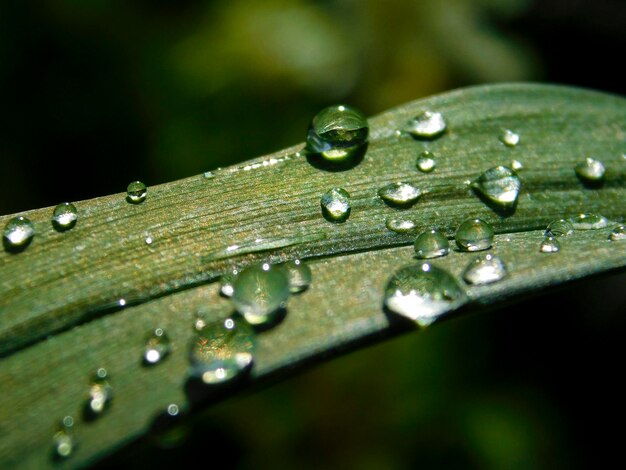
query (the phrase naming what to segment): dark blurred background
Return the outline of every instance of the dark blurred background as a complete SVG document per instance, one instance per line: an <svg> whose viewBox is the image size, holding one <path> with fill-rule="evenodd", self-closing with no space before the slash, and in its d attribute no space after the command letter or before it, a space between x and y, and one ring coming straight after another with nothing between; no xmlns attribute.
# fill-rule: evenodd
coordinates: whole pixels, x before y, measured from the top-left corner
<svg viewBox="0 0 626 470"><path fill-rule="evenodd" d="M622 56L626 46L626 2L619 0L289 0L169 1L75 0L21 1L1 0L0 13L0 214L124 191L129 181L139 179L152 185L192 175L254 157L302 141L310 118L328 103L348 102L370 115L414 99L461 86L490 82L533 80L564 83L626 95ZM211 463L218 454L235 468L575 468L596 467L621 456L624 387L621 383L626 304L624 275L597 280L493 313L472 316L349 355L256 394L222 403L169 437L167 446L154 440L123 451L100 466L178 466L183 456Z"/></svg>

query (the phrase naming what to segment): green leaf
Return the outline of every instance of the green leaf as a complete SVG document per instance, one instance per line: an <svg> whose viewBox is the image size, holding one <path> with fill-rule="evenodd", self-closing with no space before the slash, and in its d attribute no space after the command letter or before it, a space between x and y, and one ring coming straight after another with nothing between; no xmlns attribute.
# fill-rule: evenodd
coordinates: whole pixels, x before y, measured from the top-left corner
<svg viewBox="0 0 626 470"><path fill-rule="evenodd" d="M415 262L411 245L417 233L434 226L451 238L459 224L470 217L478 217L493 225L496 235L492 251L505 262L509 276L492 284L471 287L462 281L462 272L477 255L452 250L448 256L431 261L458 278L469 300L455 314L496 308L506 302L575 280L626 267L626 242L608 240L616 222L598 230L577 230L574 235L561 238L561 252L550 255L539 251L544 229L551 220L593 212L618 222L626 213L626 160L624 156L626 102L621 98L590 91L552 86L517 84L469 88L410 103L370 119L370 143L362 162L346 171L328 171L310 163L297 146L233 167L150 188L144 203L128 204L124 193L75 203L80 217L74 229L58 233L51 224L51 207L24 213L35 224L36 236L22 253L0 253L0 397L0 462L5 466L44 467L51 464L52 436L59 418L73 414L80 445L66 463L71 466L84 465L146 432L152 419L172 402L191 410L224 396L309 364L413 328L383 309L383 290L391 272ZM191 323L197 311L217 320L233 313L229 300L220 297L216 278L234 268L258 262L279 262L295 258L308 259L314 278L309 290L289 299L287 316L279 325L258 335L258 351L249 380L216 394L210 389L196 390L187 379L187 353L193 333ZM510 166L513 159L521 162L521 189L517 205L502 211L470 184L488 169L501 165ZM80 419L91 375L99 366L108 369L115 396L109 412L91 423ZM424 142L395 132L423 110L443 112L448 128L442 137ZM156 327L167 330L173 351L162 363L148 369L140 364L145 334ZM353 208L346 223L331 223L321 215L320 197L334 186L348 190ZM406 181L422 191L418 201L410 207L392 208L377 195L380 187ZM602 185L584 185L574 168L590 156L602 161L607 170ZM414 232L401 234L386 229L387 218L406 217L416 224ZM425 149L435 154L436 170L427 174L416 170L416 159ZM522 136L519 145L510 148L497 139L508 128Z"/></svg>

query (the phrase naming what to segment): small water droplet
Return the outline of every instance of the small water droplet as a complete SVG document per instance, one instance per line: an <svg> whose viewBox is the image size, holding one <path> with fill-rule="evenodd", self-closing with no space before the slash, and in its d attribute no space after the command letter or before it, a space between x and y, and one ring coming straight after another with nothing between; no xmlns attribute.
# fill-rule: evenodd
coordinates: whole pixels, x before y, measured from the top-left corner
<svg viewBox="0 0 626 470"><path fill-rule="evenodd" d="M459 307L465 302L466 298L465 294L454 277L446 271L427 263L408 266L396 271L388 281L385 289L384 300L385 305L390 311L414 321L420 326L427 326L432 323L443 314Z"/></svg>
<svg viewBox="0 0 626 470"><path fill-rule="evenodd" d="M579 230L591 230L602 229L608 227L609 223L608 219L600 215L596 214L588 214L582 213L569 219L574 229Z"/></svg>
<svg viewBox="0 0 626 470"><path fill-rule="evenodd" d="M524 167L522 163L518 160L512 160L511 164L511 168L516 171L519 171L523 169Z"/></svg>
<svg viewBox="0 0 626 470"><path fill-rule="evenodd" d="M508 129L505 129L499 137L499 140L505 145L509 147L513 147L517 146L520 142L520 135Z"/></svg>
<svg viewBox="0 0 626 470"><path fill-rule="evenodd" d="M387 229L397 233L407 233L415 230L416 226L415 222L411 220L402 218L388 217L385 223Z"/></svg>
<svg viewBox="0 0 626 470"><path fill-rule="evenodd" d="M408 206L416 202L419 197L424 193L417 188L407 183L401 182L396 182L383 187L378 190L378 194L383 201L392 206Z"/></svg>
<svg viewBox="0 0 626 470"><path fill-rule="evenodd" d="M584 183L593 184L597 184L603 182L605 173L605 168L602 162L598 160L591 158L586 158L585 161L579 164L575 167L575 171L577 175Z"/></svg>
<svg viewBox="0 0 626 470"><path fill-rule="evenodd" d="M127 303L125 299L122 298L118 300L118 305L121 307L125 307Z"/></svg>
<svg viewBox="0 0 626 470"><path fill-rule="evenodd" d="M65 459L71 456L76 446L76 444L73 430L74 420L72 416L65 416L61 421L56 432L53 436L53 449L55 458L61 459Z"/></svg>
<svg viewBox="0 0 626 470"><path fill-rule="evenodd" d="M266 264L261 266L257 265L244 269L235 280L233 284L234 291L231 299L237 311L242 314L249 323L255 325L261 325L271 323L276 319L277 315L285 305L290 292L288 279L284 271L275 267Z"/></svg>
<svg viewBox="0 0 626 470"><path fill-rule="evenodd" d="M613 241L624 240L626 240L626 226L622 225L619 225L613 229L609 236L609 239Z"/></svg>
<svg viewBox="0 0 626 470"><path fill-rule="evenodd" d="M417 159L416 164L417 167L421 172L428 173L432 172L436 166L435 155L428 151L423 151Z"/></svg>
<svg viewBox="0 0 626 470"><path fill-rule="evenodd" d="M153 365L160 362L169 354L171 347L169 337L162 328L156 328L147 335L144 350L143 358L146 365Z"/></svg>
<svg viewBox="0 0 626 470"><path fill-rule="evenodd" d="M113 390L107 379L108 379L108 374L105 368L100 368L96 371L89 390L89 398L86 405L86 409L87 415L91 418L95 418L103 414L109 407L113 397Z"/></svg>
<svg viewBox="0 0 626 470"><path fill-rule="evenodd" d="M174 403L167 405L167 413L168 415L174 417L179 415L180 410L178 405Z"/></svg>
<svg viewBox="0 0 626 470"><path fill-rule="evenodd" d="M349 217L351 209L350 198L350 194L342 188L333 188L324 194L320 200L323 216L328 220L334 222L343 222Z"/></svg>
<svg viewBox="0 0 626 470"><path fill-rule="evenodd" d="M55 207L52 218L52 223L55 229L59 231L63 231L71 229L76 223L78 216L78 212L75 206L72 203L66 202L60 204Z"/></svg>
<svg viewBox="0 0 626 470"><path fill-rule="evenodd" d="M233 269L221 277L220 282L220 292L223 296L228 297L232 297L234 291L233 284L235 280L239 273L239 270Z"/></svg>
<svg viewBox="0 0 626 470"><path fill-rule="evenodd" d="M508 209L514 207L517 201L521 185L519 177L515 171L505 166L498 166L489 169L482 174L471 186L489 202L501 208Z"/></svg>
<svg viewBox="0 0 626 470"><path fill-rule="evenodd" d="M144 240L147 245L152 245L153 241L153 240L152 236L148 235L146 235L145 240Z"/></svg>
<svg viewBox="0 0 626 470"><path fill-rule="evenodd" d="M507 270L503 261L497 256L490 254L486 254L475 259L467 266L463 274L463 278L467 283L475 285L480 285L497 282L504 278L507 274Z"/></svg>
<svg viewBox="0 0 626 470"><path fill-rule="evenodd" d="M203 173L203 177L206 179L211 179L215 177L215 175L213 171L207 171Z"/></svg>
<svg viewBox="0 0 626 470"><path fill-rule="evenodd" d="M139 181L134 181L129 184L127 188L127 198L128 202L130 202L134 204L138 204L142 202L146 199L147 191L147 187L143 182Z"/></svg>
<svg viewBox="0 0 626 470"><path fill-rule="evenodd" d="M571 236L574 232L574 228L572 224L568 221L564 219L558 219L549 223L546 229L545 234L547 236L559 237L564 236Z"/></svg>
<svg viewBox="0 0 626 470"><path fill-rule="evenodd" d="M9 220L5 226L3 232L3 238L5 249L8 251L17 251L25 249L31 242L35 234L34 225L27 217L19 216Z"/></svg>
<svg viewBox="0 0 626 470"><path fill-rule="evenodd" d="M320 155L324 159L331 162L343 162L359 152L367 142L369 127L366 117L359 111L349 106L343 105L338 105L325 108L314 117L308 129L306 150L311 153Z"/></svg>
<svg viewBox="0 0 626 470"><path fill-rule="evenodd" d="M437 137L444 133L447 126L442 114L438 112L433 112L426 110L409 121L408 126L408 131L415 137L423 139L432 139Z"/></svg>
<svg viewBox="0 0 626 470"><path fill-rule="evenodd" d="M311 270L307 264L300 260L292 260L294 261L289 261L281 265L287 276L289 285L289 289L291 293L300 293L307 289L311 283L312 279L312 275Z"/></svg>
<svg viewBox="0 0 626 470"><path fill-rule="evenodd" d="M548 236L541 242L539 250L542 253L556 253L560 251L560 243L555 236Z"/></svg>
<svg viewBox="0 0 626 470"><path fill-rule="evenodd" d="M455 240L458 247L463 251L467 251L472 252L485 250L490 248L492 244L494 236L494 231L490 224L480 219L470 219L463 222L458 228L455 234Z"/></svg>
<svg viewBox="0 0 626 470"><path fill-rule="evenodd" d="M225 382L239 376L251 366L256 348L256 342L253 330L246 322L233 317L220 321L208 324L192 339L189 358L190 362L190 375L200 379L207 384L217 384Z"/></svg>
<svg viewBox="0 0 626 470"><path fill-rule="evenodd" d="M434 258L444 256L449 253L449 242L445 235L435 229L431 229L424 232L417 237L414 244L414 249L417 257L423 259Z"/></svg>

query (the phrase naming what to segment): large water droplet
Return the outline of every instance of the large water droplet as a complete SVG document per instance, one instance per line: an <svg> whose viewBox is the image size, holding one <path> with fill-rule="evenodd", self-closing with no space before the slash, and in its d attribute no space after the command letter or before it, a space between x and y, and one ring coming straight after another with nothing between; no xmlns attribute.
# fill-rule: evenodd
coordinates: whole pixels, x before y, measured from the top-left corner
<svg viewBox="0 0 626 470"><path fill-rule="evenodd" d="M76 444L73 430L74 420L71 416L65 416L61 421L57 430L53 436L53 448L54 456L59 459L65 459L70 457L76 446Z"/></svg>
<svg viewBox="0 0 626 470"><path fill-rule="evenodd" d="M547 236L541 243L539 249L540 253L556 253L560 251L560 244L557 238L553 236Z"/></svg>
<svg viewBox="0 0 626 470"><path fill-rule="evenodd" d="M311 153L319 155L326 160L332 162L343 162L359 152L367 142L369 127L366 117L359 111L349 106L343 105L338 105L325 108L314 117L308 131L306 150Z"/></svg>
<svg viewBox="0 0 626 470"><path fill-rule="evenodd" d="M579 164L575 167L575 171L577 175L584 183L597 185L596 184L603 182L605 173L605 168L601 161L590 158L586 158L585 161Z"/></svg>
<svg viewBox="0 0 626 470"><path fill-rule="evenodd" d="M134 181L129 184L127 188L127 200L132 203L137 204L142 202L145 200L147 193L147 187L143 182L139 181Z"/></svg>
<svg viewBox="0 0 626 470"><path fill-rule="evenodd" d="M419 189L407 183L400 182L396 182L383 187L378 190L378 195L387 203L392 206L408 206L416 202L419 197L424 193Z"/></svg>
<svg viewBox="0 0 626 470"><path fill-rule="evenodd" d="M217 384L225 382L239 376L251 366L256 348L256 342L254 333L249 325L244 321L233 317L206 325L192 340L189 357L190 363L190 375L201 380L207 384Z"/></svg>
<svg viewBox="0 0 626 470"><path fill-rule="evenodd" d="M4 247L9 251L18 251L26 248L32 240L35 234L34 225L30 220L22 216L11 218L4 227L3 236Z"/></svg>
<svg viewBox="0 0 626 470"><path fill-rule="evenodd" d="M513 208L516 204L521 186L521 182L516 172L508 167L502 166L498 166L489 169L482 174L476 181L472 183L472 187L490 203L500 208L507 209Z"/></svg>
<svg viewBox="0 0 626 470"><path fill-rule="evenodd" d="M475 258L472 262L471 261L464 271L463 276L464 279L467 283L475 285L481 285L499 281L507 275L507 270L503 261L499 257L489 254Z"/></svg>
<svg viewBox="0 0 626 470"><path fill-rule="evenodd" d="M144 350L143 358L146 365L153 365L160 362L169 354L171 346L169 337L162 328L156 328L147 335Z"/></svg>
<svg viewBox="0 0 626 470"><path fill-rule="evenodd" d="M424 111L409 121L408 126L408 131L415 137L423 139L432 139L437 137L444 133L446 129L446 123L441 112Z"/></svg>
<svg viewBox="0 0 626 470"><path fill-rule="evenodd" d="M233 269L221 277L220 282L220 293L226 297L232 297L234 290L233 284L239 273L239 270Z"/></svg>
<svg viewBox="0 0 626 470"><path fill-rule="evenodd" d="M412 231L417 227L414 221L408 219L392 217L386 219L385 225L387 229L397 233L407 233Z"/></svg>
<svg viewBox="0 0 626 470"><path fill-rule="evenodd" d="M564 219L558 219L549 223L546 229L545 234L547 236L559 237L564 236L571 236L574 232L574 228L572 224L568 221Z"/></svg>
<svg viewBox="0 0 626 470"><path fill-rule="evenodd" d="M72 204L68 202L64 202L56 206L53 212L52 222L55 229L62 231L68 230L72 228L76 223L78 217L78 213L76 207Z"/></svg>
<svg viewBox="0 0 626 470"><path fill-rule="evenodd" d="M417 167L421 172L428 173L432 172L436 166L435 155L428 151L423 151L417 159L416 164Z"/></svg>
<svg viewBox="0 0 626 470"><path fill-rule="evenodd" d="M626 240L626 226L622 225L619 225L613 229L609 236L609 239L613 241L624 240Z"/></svg>
<svg viewBox="0 0 626 470"><path fill-rule="evenodd" d="M350 194L342 188L333 188L323 195L320 202L323 216L328 220L334 222L343 222L349 217L351 209L350 200Z"/></svg>
<svg viewBox="0 0 626 470"><path fill-rule="evenodd" d="M444 256L449 253L449 242L445 235L435 229L431 229L424 232L417 237L414 244L414 249L417 257L423 259L434 258Z"/></svg>
<svg viewBox="0 0 626 470"><path fill-rule="evenodd" d="M463 251L467 251L472 252L485 250L490 248L492 244L494 236L494 231L490 224L480 219L470 219L463 222L458 228L455 234L455 240L458 247Z"/></svg>
<svg viewBox="0 0 626 470"><path fill-rule="evenodd" d="M466 298L465 294L454 277L446 271L427 263L423 263L402 268L396 271L388 281L385 289L384 300L385 305L390 311L414 321L421 327L429 325L446 312L456 309L464 303Z"/></svg>
<svg viewBox="0 0 626 470"><path fill-rule="evenodd" d="M281 267L285 272L288 279L289 289L291 293L300 293L307 289L311 283L312 279L312 275L311 270L307 264L300 260L295 260L284 263Z"/></svg>
<svg viewBox="0 0 626 470"><path fill-rule="evenodd" d="M574 229L579 230L594 230L606 228L609 224L609 220L603 216L596 214L588 214L582 213L569 219Z"/></svg>
<svg viewBox="0 0 626 470"><path fill-rule="evenodd" d="M113 396L113 389L108 381L108 374L105 368L100 368L96 371L89 390L89 398L86 405L86 410L88 417L93 418L100 416L107 410L111 403Z"/></svg>
<svg viewBox="0 0 626 470"><path fill-rule="evenodd" d="M283 270L266 264L245 268L235 280L233 285L234 291L231 299L237 311L242 314L249 323L255 325L271 324L276 318L280 311L284 307L290 292L288 278Z"/></svg>
<svg viewBox="0 0 626 470"><path fill-rule="evenodd" d="M513 147L517 146L520 142L520 136L516 133L506 128L499 137L499 140L505 145L509 147Z"/></svg>

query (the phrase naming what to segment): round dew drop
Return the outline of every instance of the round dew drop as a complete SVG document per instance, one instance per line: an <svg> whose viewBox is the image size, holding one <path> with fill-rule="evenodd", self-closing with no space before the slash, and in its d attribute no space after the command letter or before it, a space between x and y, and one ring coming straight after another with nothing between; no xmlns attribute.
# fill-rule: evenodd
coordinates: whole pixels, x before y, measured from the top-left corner
<svg viewBox="0 0 626 470"><path fill-rule="evenodd" d="M463 274L463 278L467 283L475 285L480 285L492 283L502 280L507 274L507 270L503 261L498 257L490 254L486 254L470 262Z"/></svg>
<svg viewBox="0 0 626 470"><path fill-rule="evenodd" d="M35 231L33 223L27 218L22 216L18 216L9 220L5 226L3 232L3 240L6 250L21 250L27 247L30 243L35 235Z"/></svg>
<svg viewBox="0 0 626 470"><path fill-rule="evenodd" d="M505 166L499 166L488 169L477 180L472 183L472 188L485 198L487 202L503 209L509 209L514 207L517 202L521 186L521 182L519 177L515 171Z"/></svg>
<svg viewBox="0 0 626 470"><path fill-rule="evenodd" d="M113 398L113 389L107 380L108 376L106 369L100 367L96 372L91 384L89 391L89 398L87 402L87 411L91 417L97 417L103 414L109 407Z"/></svg>
<svg viewBox="0 0 626 470"><path fill-rule="evenodd" d="M54 228L60 231L68 230L74 227L77 221L78 217L78 212L75 206L72 203L66 202L60 204L56 206L53 212L52 221Z"/></svg>
<svg viewBox="0 0 626 470"><path fill-rule="evenodd" d="M417 188L407 183L401 182L396 182L383 187L378 190L378 194L381 199L390 206L401 207L409 206L416 202L419 197L424 193Z"/></svg>
<svg viewBox="0 0 626 470"><path fill-rule="evenodd" d="M449 242L446 236L434 229L431 229L419 235L416 239L414 244L414 248L417 258L425 259L446 256L449 252Z"/></svg>
<svg viewBox="0 0 626 470"><path fill-rule="evenodd" d="M300 260L293 260L285 263L281 266L287 276L288 280L290 293L294 294L303 292L305 290L309 287L312 281L312 275L310 267L307 264Z"/></svg>
<svg viewBox="0 0 626 470"><path fill-rule="evenodd" d="M53 450L55 458L61 459L65 459L71 456L76 446L73 430L74 420L71 416L66 416L61 421L56 432L53 436Z"/></svg>
<svg viewBox="0 0 626 470"><path fill-rule="evenodd" d="M127 188L127 200L133 204L137 204L142 203L146 199L147 191L147 187L143 182L139 181L134 181L129 184Z"/></svg>
<svg viewBox="0 0 626 470"><path fill-rule="evenodd" d="M622 225L619 225L610 232L609 238L611 241L626 240L626 226Z"/></svg>
<svg viewBox="0 0 626 470"><path fill-rule="evenodd" d="M423 151L417 159L416 166L418 170L424 173L429 173L433 171L436 166L435 155L428 151Z"/></svg>
<svg viewBox="0 0 626 470"><path fill-rule="evenodd" d="M508 129L505 129L500 136L499 139L502 143L508 147L516 147L520 142L520 136L516 133Z"/></svg>
<svg viewBox="0 0 626 470"><path fill-rule="evenodd" d="M588 214L582 213L569 219L574 229L579 230L594 230L601 229L605 228L609 226L609 221L606 217L596 214Z"/></svg>
<svg viewBox="0 0 626 470"><path fill-rule="evenodd" d="M143 360L146 365L153 365L159 363L169 354L171 347L170 339L162 328L156 328L147 335L144 348Z"/></svg>
<svg viewBox="0 0 626 470"><path fill-rule="evenodd" d="M389 217L385 222L386 228L391 231L398 233L408 233L415 230L416 226L415 222L409 219Z"/></svg>
<svg viewBox="0 0 626 470"><path fill-rule="evenodd" d="M323 195L320 201L323 216L329 221L334 222L343 222L347 220L351 212L350 195L344 188L333 188Z"/></svg>
<svg viewBox="0 0 626 470"><path fill-rule="evenodd" d="M603 182L605 173L605 168L602 162L598 160L591 158L586 158L585 161L577 165L575 168L576 175L585 183L591 184L595 184Z"/></svg>
<svg viewBox="0 0 626 470"><path fill-rule="evenodd" d="M480 219L469 219L462 223L458 228L455 234L455 240L459 250L471 252L486 250L490 248L493 242L494 234L493 228L486 222Z"/></svg>
<svg viewBox="0 0 626 470"><path fill-rule="evenodd" d="M574 232L574 227L571 222L564 219L558 219L549 223L546 229L545 234L546 236L551 237L571 236Z"/></svg>
<svg viewBox="0 0 626 470"><path fill-rule="evenodd" d="M362 149L368 141L369 127L366 117L358 110L346 105L337 105L325 108L314 117L308 129L306 149L309 153L320 155L325 161L338 163L348 160Z"/></svg>
<svg viewBox="0 0 626 470"><path fill-rule="evenodd" d="M433 139L438 137L444 133L447 127L446 123L441 113L427 110L412 118L408 123L408 132L418 139Z"/></svg>

